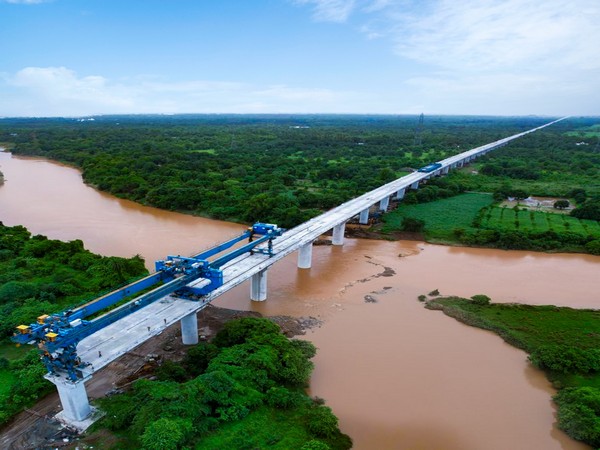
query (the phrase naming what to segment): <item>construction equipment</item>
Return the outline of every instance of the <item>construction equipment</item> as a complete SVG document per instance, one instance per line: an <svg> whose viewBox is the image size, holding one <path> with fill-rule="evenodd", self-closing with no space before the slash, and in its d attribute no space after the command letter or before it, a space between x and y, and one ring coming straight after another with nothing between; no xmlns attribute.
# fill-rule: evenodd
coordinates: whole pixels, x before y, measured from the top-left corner
<svg viewBox="0 0 600 450"><path fill-rule="evenodd" d="M189 300L197 300L223 285L223 274L221 269L225 264L246 253L260 253L273 256L272 240L284 231L274 224L256 223L241 235L211 248L191 257L170 256L155 263L156 272L78 307L54 314L38 316L36 323L28 325L19 325L12 340L20 344L36 344L40 350L42 361L50 373L65 372L73 382L83 378L82 371L87 364L77 356L77 344L84 338L153 302L170 294ZM247 238L248 242L227 253L221 254ZM114 308L96 318L91 317L109 308ZM147 289L152 289L134 298L130 297ZM114 306L128 298L132 298L119 306ZM213 260L207 259L216 256Z"/></svg>

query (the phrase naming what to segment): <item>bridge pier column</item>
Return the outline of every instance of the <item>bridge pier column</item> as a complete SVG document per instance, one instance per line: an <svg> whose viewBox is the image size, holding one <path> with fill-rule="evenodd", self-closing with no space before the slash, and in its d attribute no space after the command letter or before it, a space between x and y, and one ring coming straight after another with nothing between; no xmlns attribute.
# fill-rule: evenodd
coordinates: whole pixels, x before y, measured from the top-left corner
<svg viewBox="0 0 600 450"><path fill-rule="evenodd" d="M449 173L450 167L451 166L447 166L443 168L441 173L444 174L444 175Z"/></svg>
<svg viewBox="0 0 600 450"><path fill-rule="evenodd" d="M307 269L311 268L313 243L311 242L301 247L298 251L298 268Z"/></svg>
<svg viewBox="0 0 600 450"><path fill-rule="evenodd" d="M55 385L57 388L63 411L59 413L58 418L78 428L76 423L81 422L88 418L92 412L92 407L90 406L84 382L91 378L91 375L84 379L73 382L61 376L47 374L44 377Z"/></svg>
<svg viewBox="0 0 600 450"><path fill-rule="evenodd" d="M343 222L333 228L333 235L332 244L335 245L342 245L344 244L345 222Z"/></svg>
<svg viewBox="0 0 600 450"><path fill-rule="evenodd" d="M389 204L390 199L389 196L385 196L380 202L380 210L387 211Z"/></svg>
<svg viewBox="0 0 600 450"><path fill-rule="evenodd" d="M198 321L196 312L194 312L182 318L180 322L181 323L182 341L183 345L193 345L198 344L199 340L198 331Z"/></svg>
<svg viewBox="0 0 600 450"><path fill-rule="evenodd" d="M364 209L366 210L361 211L359 218L359 223L362 224L368 224L369 214L369 208Z"/></svg>
<svg viewBox="0 0 600 450"><path fill-rule="evenodd" d="M419 185L419 181L417 181L411 184L411 189L415 190L418 189Z"/></svg>
<svg viewBox="0 0 600 450"><path fill-rule="evenodd" d="M263 269L263 270L255 274L251 278L251 291L250 296L252 301L263 301L267 299L267 269Z"/></svg>
<svg viewBox="0 0 600 450"><path fill-rule="evenodd" d="M399 200L403 199L405 194L405 189L403 188L399 190L398 190L396 194L396 199Z"/></svg>

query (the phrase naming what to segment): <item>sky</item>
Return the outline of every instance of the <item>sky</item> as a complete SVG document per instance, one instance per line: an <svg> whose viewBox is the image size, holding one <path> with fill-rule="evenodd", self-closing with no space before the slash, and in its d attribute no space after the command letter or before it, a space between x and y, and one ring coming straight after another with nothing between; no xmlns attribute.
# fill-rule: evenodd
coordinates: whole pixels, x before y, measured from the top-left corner
<svg viewBox="0 0 600 450"><path fill-rule="evenodd" d="M0 117L85 116L103 114L254 113L449 114L490 115L600 115L600 0L0 0Z"/></svg>

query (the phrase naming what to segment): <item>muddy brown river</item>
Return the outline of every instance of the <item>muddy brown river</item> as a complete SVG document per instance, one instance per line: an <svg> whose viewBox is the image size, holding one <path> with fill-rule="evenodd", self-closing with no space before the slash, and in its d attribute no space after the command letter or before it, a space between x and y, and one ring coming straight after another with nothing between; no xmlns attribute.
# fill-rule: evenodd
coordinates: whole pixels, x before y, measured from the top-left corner
<svg viewBox="0 0 600 450"><path fill-rule="evenodd" d="M497 301L599 308L598 273L600 258L591 256L444 247L415 242L389 242L348 239L343 247L315 246L311 270L297 270L294 254L269 269L269 299L262 304L249 301L247 283L233 290L215 302L218 306L255 310L268 315L315 316L324 322L305 336L319 348L310 388L311 394L322 397L340 419L341 429L353 438L356 449L447 449L451 450L584 449L589 447L574 441L555 427L555 411L550 399L554 391L541 372L528 365L525 353L508 345L492 333L465 326L439 312L425 310L416 297L438 288L441 293L467 296L483 293ZM82 239L88 249L106 255L130 256L138 253L145 257L148 267L168 254L189 254L239 233L244 226L158 210L103 194L83 184L78 170L42 160L16 158L0 152L0 168L7 181L0 188L0 220L7 225L22 224L33 232L64 240Z"/></svg>

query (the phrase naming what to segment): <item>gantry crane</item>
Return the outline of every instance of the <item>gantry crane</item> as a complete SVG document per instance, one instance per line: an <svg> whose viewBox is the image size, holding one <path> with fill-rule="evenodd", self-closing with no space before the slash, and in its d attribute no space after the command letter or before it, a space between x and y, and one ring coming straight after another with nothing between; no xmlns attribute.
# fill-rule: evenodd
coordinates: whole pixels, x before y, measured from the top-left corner
<svg viewBox="0 0 600 450"><path fill-rule="evenodd" d="M273 256L272 240L284 231L274 224L256 223L241 235L211 248L191 257L170 256L155 263L156 272L73 309L69 309L55 314L38 316L36 323L28 325L19 325L12 340L20 344L37 344L41 354L41 359L49 373L65 372L72 382L83 378L82 370L87 364L81 360L77 354L77 344L83 339L128 315L170 294L189 300L197 300L223 285L223 274L221 269L225 264L246 253L260 253ZM113 307L118 303L150 288L151 290L131 299L120 306ZM224 254L221 254L247 238L248 242ZM115 308L99 316L96 315L111 307ZM217 259L208 260L216 255Z"/></svg>

